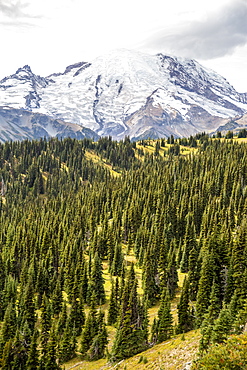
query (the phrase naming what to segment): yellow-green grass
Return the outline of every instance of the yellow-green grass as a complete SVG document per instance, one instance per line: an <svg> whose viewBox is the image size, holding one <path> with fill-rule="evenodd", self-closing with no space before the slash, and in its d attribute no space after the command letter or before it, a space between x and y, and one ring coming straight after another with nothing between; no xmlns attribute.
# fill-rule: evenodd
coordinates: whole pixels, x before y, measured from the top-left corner
<svg viewBox="0 0 247 370"><path fill-rule="evenodd" d="M184 335L180 335L165 342L159 344L133 357L122 362L115 367L115 369L122 370L134 369L139 370L162 370L175 370L182 369L185 364L192 361L196 357L198 349L198 345L200 337L199 331L191 331ZM113 369L113 366L109 366L104 369Z"/></svg>
<svg viewBox="0 0 247 370"><path fill-rule="evenodd" d="M155 145L156 141L152 140L150 140L150 145L146 144L147 145L143 146L139 143L136 144L136 148L139 149L143 149L144 154L145 153L152 154L155 152ZM192 153L196 153L198 150L198 148L196 148L180 145L180 155L186 156ZM162 157L165 157L165 152L167 156L168 155L168 151L172 144L168 144L166 143L165 147L160 147L159 151L159 155ZM140 159L144 158L138 155L138 152L136 152L136 157Z"/></svg>
<svg viewBox="0 0 247 370"><path fill-rule="evenodd" d="M242 138L234 137L233 139L239 143L247 143L247 138Z"/></svg>
<svg viewBox="0 0 247 370"><path fill-rule="evenodd" d="M118 177L122 174L114 170L112 165L106 162L106 160L100 158L96 153L91 150L86 150L85 153L85 158L88 160L92 160L92 162L99 164L108 169L113 176Z"/></svg>
<svg viewBox="0 0 247 370"><path fill-rule="evenodd" d="M200 338L200 332L198 330L189 332L183 335L179 335L166 341L152 347L147 350L128 359L122 361L117 364L112 364L107 361L107 359L102 359L98 361L91 362L82 360L78 357L65 364L65 370L73 369L78 370L114 370L112 369L121 370L161 370L180 370L188 362L193 361L196 357L198 350L198 346Z"/></svg>

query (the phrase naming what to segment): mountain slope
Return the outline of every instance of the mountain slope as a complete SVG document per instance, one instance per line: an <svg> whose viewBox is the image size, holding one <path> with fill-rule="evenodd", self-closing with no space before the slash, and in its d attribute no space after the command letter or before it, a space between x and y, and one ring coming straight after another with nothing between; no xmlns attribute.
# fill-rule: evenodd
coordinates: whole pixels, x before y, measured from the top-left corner
<svg viewBox="0 0 247 370"><path fill-rule="evenodd" d="M241 117L247 110L247 94L240 94L222 77L214 72L203 67L194 60L184 59L160 54L153 56L137 52L120 49L99 57L90 63L83 62L67 67L64 73L57 73L44 78L32 74L30 68L26 66L18 70L15 74L0 81L0 104L16 108L23 108L68 122L72 122L96 131L100 135L111 135L115 139L121 139L128 134L132 138L159 137L173 135L178 136L186 136L204 131L213 132L236 116Z"/></svg>
<svg viewBox="0 0 247 370"><path fill-rule="evenodd" d="M91 130L75 124L66 123L61 120L52 118L46 115L38 113L34 113L23 109L18 109L6 107L0 107L0 142L4 142L10 140L38 139L42 137L57 137L61 138L69 136L73 138L82 139L86 137L97 140L99 136Z"/></svg>

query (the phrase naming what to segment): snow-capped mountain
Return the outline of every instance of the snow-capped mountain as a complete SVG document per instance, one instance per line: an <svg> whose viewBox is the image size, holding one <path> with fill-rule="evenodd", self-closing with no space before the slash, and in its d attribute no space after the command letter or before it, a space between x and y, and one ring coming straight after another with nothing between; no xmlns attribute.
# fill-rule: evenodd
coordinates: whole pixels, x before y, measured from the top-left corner
<svg viewBox="0 0 247 370"><path fill-rule="evenodd" d="M21 108L30 111L34 114L38 113L52 118L82 126L92 130L101 136L110 135L115 139L121 139L128 134L131 138L160 137L173 135L178 136L186 136L204 131L213 132L231 120L242 116L247 110L247 94L238 93L224 78L211 70L204 68L197 61L160 54L154 56L121 49L99 57L90 63L82 62L67 67L64 73L56 73L45 78L34 75L28 66L19 69L15 74L0 81L0 105L17 109Z"/></svg>

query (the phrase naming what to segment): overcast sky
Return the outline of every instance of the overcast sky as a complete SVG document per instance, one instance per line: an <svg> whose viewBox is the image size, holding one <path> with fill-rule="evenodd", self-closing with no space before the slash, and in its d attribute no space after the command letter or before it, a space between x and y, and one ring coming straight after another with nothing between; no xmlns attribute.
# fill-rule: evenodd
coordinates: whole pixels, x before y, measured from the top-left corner
<svg viewBox="0 0 247 370"><path fill-rule="evenodd" d="M0 45L1 49L0 66L0 79L15 72L19 68L26 64L30 65L34 73L44 76L64 70L66 66L81 61L91 61L97 56L116 48L135 49L152 54L160 52L196 59L203 65L213 69L222 75L240 92L247 92L247 0L205 0L201 2L197 0L127 0L121 1L109 0L0 0Z"/></svg>

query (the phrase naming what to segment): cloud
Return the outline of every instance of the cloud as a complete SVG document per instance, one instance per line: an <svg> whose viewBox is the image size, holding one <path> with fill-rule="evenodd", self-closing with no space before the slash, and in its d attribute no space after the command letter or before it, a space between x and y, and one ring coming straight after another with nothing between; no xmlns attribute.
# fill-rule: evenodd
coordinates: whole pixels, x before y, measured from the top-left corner
<svg viewBox="0 0 247 370"><path fill-rule="evenodd" d="M232 54L237 47L247 45L247 4L246 0L234 0L216 13L209 15L202 21L193 21L189 24L187 23L181 26L177 29L169 34L168 33L166 28L160 31L147 42L147 47L156 49L160 51L164 50L164 51L168 50L173 53L188 57L207 60Z"/></svg>
<svg viewBox="0 0 247 370"><path fill-rule="evenodd" d="M3 16L0 21L0 25L11 28L16 27L20 27L24 28L31 27L35 27L38 25L33 21L44 17L30 13L28 7L30 6L30 2L25 2L21 0L0 0L0 16Z"/></svg>
<svg viewBox="0 0 247 370"><path fill-rule="evenodd" d="M16 18L29 17L31 16L24 12L24 9L29 5L28 3L24 3L21 1L16 1L0 0L0 11L1 13L9 18Z"/></svg>

